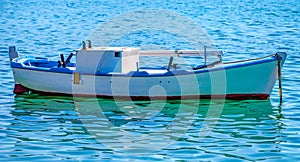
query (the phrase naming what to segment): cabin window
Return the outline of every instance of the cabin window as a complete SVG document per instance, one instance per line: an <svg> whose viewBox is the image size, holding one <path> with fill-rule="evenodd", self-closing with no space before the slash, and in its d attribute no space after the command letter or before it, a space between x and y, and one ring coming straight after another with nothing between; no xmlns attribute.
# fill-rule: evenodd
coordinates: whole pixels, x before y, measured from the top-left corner
<svg viewBox="0 0 300 162"><path fill-rule="evenodd" d="M121 52L115 52L115 57L120 57L121 56Z"/></svg>

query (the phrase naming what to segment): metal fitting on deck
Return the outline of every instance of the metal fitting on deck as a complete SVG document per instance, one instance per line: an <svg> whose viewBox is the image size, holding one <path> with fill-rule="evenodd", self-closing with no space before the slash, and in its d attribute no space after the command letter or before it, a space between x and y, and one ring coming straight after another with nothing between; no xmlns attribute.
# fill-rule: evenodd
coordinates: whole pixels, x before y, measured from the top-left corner
<svg viewBox="0 0 300 162"><path fill-rule="evenodd" d="M85 50L86 49L86 45L85 41L82 41L82 50Z"/></svg>
<svg viewBox="0 0 300 162"><path fill-rule="evenodd" d="M87 40L88 42L88 48L92 48L92 44L91 40Z"/></svg>

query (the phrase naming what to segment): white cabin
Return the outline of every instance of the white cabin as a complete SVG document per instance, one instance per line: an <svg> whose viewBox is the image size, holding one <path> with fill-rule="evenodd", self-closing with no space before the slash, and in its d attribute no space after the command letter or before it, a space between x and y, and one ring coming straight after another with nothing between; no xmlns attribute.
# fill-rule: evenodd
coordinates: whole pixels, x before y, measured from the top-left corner
<svg viewBox="0 0 300 162"><path fill-rule="evenodd" d="M119 73L127 73L131 71L137 71L139 63L139 48L117 47L97 47L93 48L84 48L76 51L76 72L78 72L82 74L98 74Z"/></svg>

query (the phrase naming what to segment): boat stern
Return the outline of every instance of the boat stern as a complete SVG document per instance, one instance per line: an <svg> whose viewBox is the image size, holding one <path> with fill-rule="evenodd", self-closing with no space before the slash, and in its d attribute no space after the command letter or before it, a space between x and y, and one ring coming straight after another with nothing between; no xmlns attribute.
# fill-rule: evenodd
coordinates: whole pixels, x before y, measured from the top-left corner
<svg viewBox="0 0 300 162"><path fill-rule="evenodd" d="M11 62L14 58L20 57L19 56L15 46L9 46L9 57Z"/></svg>
<svg viewBox="0 0 300 162"><path fill-rule="evenodd" d="M26 92L29 92L29 89L25 87L16 81L15 77L15 73L13 71L14 75L13 73L14 79L14 83L15 81L13 93L16 94L22 94ZM18 53L15 46L9 46L9 57L11 64L14 59L19 57Z"/></svg>

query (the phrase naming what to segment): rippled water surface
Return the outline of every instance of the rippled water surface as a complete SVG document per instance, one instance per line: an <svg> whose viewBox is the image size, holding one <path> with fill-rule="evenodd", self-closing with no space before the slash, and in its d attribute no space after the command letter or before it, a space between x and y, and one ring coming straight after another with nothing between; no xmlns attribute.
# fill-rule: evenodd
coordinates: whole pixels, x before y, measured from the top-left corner
<svg viewBox="0 0 300 162"><path fill-rule="evenodd" d="M1 0L0 5L0 56L1 60L0 65L0 160L21 161L62 160L136 160L163 161L188 160L209 161L232 160L258 161L263 160L277 161L290 160L300 160L300 108L300 79L299 75L300 27L300 4L297 0L257 1L193 1L97 1L61 0L47 1L21 0L17 1ZM101 99L30 95L15 96L12 92L14 83L7 52L10 45L16 45L20 55L45 56L57 60L60 53L69 53L81 46L81 41L97 34L102 35L96 43L117 46L132 46L153 49L194 49L203 41L202 37L192 37L205 33L213 47L225 51L224 61L258 57L281 51L288 52L288 57L283 69L283 103L278 107L278 85L276 84L270 99L266 101L223 101L219 100L147 101L132 102ZM163 62L160 58L153 60L145 58L143 63L153 65ZM147 26L131 25L136 21ZM108 32L106 24L111 25ZM137 17L143 15L145 19Z"/></svg>

